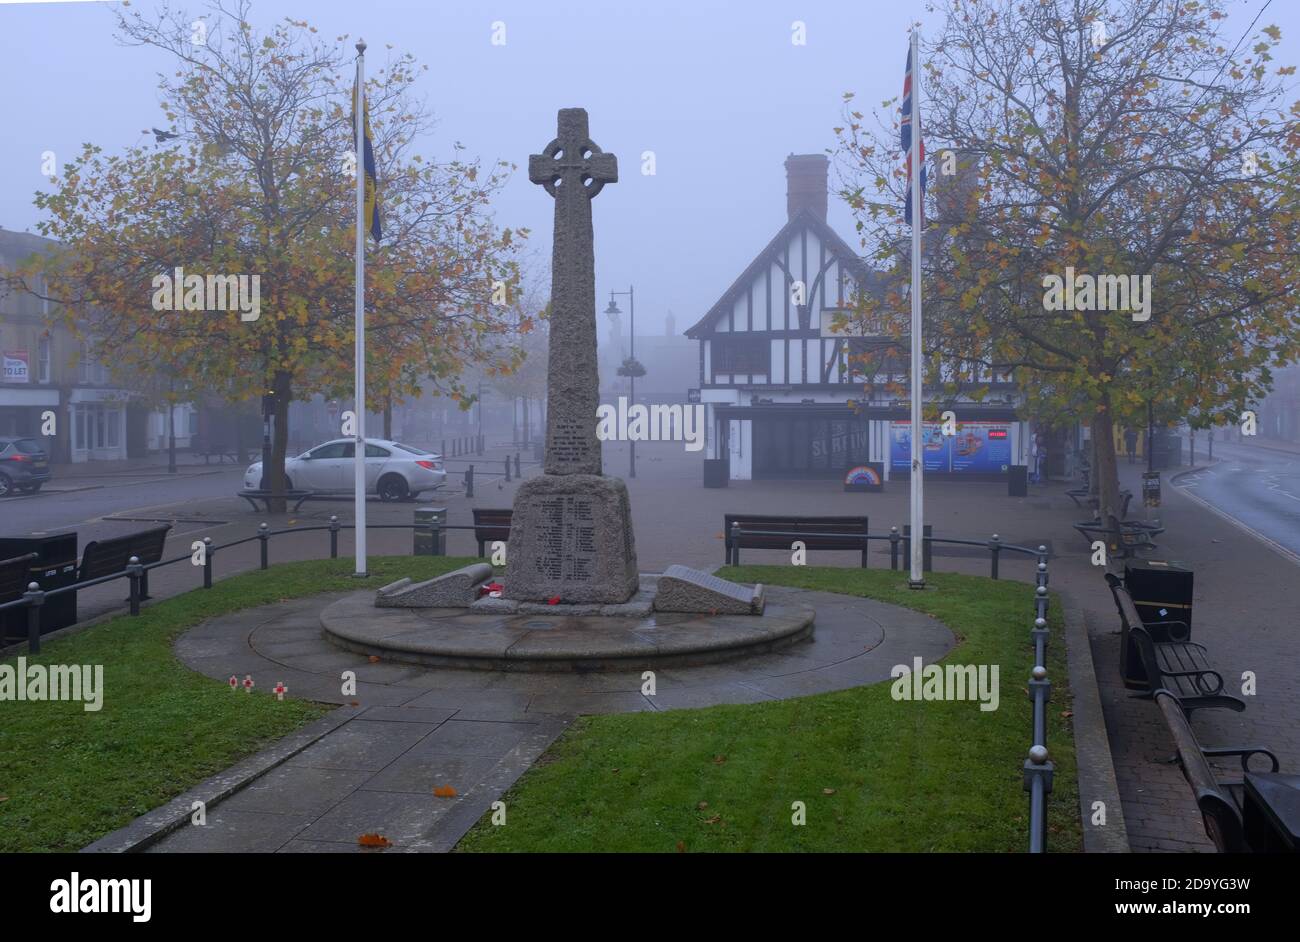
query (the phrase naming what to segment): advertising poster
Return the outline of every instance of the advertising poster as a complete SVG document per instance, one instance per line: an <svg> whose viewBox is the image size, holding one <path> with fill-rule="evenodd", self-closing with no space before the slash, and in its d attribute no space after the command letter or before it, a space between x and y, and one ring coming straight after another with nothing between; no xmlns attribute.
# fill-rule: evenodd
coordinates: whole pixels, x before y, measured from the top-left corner
<svg viewBox="0 0 1300 942"><path fill-rule="evenodd" d="M1006 473L1011 462L1011 446L1010 423L982 422L959 422L955 436L943 437L941 423L924 423L923 467L926 473L944 473L999 474ZM909 422L894 422L891 426L891 470L906 473L910 468L910 436L911 426Z"/></svg>
<svg viewBox="0 0 1300 942"><path fill-rule="evenodd" d="M24 350L3 351L3 381L7 383L30 383L28 351Z"/></svg>

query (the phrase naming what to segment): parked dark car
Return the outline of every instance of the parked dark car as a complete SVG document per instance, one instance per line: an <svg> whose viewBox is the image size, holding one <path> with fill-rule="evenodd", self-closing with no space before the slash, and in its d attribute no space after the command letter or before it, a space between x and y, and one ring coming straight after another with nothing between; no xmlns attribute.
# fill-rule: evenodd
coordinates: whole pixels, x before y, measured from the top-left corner
<svg viewBox="0 0 1300 942"><path fill-rule="evenodd" d="M0 437L0 497L10 496L16 491L20 493L36 493L52 476L49 465L49 457L38 440L32 438Z"/></svg>

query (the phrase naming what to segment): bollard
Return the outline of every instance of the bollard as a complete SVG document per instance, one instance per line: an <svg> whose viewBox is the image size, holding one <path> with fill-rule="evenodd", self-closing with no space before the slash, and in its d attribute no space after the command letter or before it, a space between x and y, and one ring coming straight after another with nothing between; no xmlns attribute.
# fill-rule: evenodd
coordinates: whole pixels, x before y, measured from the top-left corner
<svg viewBox="0 0 1300 942"><path fill-rule="evenodd" d="M739 552L740 526L738 522L733 522L731 527L730 536L730 556L729 565L739 566Z"/></svg>
<svg viewBox="0 0 1300 942"><path fill-rule="evenodd" d="M212 542L210 537L206 537L202 540L205 546L204 565L204 589L212 589L213 563L213 559L215 551L212 547Z"/></svg>
<svg viewBox="0 0 1300 942"><path fill-rule="evenodd" d="M142 568L138 556L131 556L126 567L128 573L129 589L129 611L131 616L138 616L140 612L140 584Z"/></svg>
<svg viewBox="0 0 1300 942"><path fill-rule="evenodd" d="M259 525L258 537L260 541L260 568L265 571L268 567L268 555L269 527L265 522Z"/></svg>
<svg viewBox="0 0 1300 942"><path fill-rule="evenodd" d="M514 472L516 478L522 478L520 459L520 453L516 452L514 459Z"/></svg>
<svg viewBox="0 0 1300 942"><path fill-rule="evenodd" d="M330 542L330 554L331 558L338 558L338 536L340 528L337 515L331 515L329 524Z"/></svg>
<svg viewBox="0 0 1300 942"><path fill-rule="evenodd" d="M476 438L476 455L482 456L484 452L484 436L480 433Z"/></svg>
<svg viewBox="0 0 1300 942"><path fill-rule="evenodd" d="M466 498L474 498L474 465L471 464L467 470L465 476L465 494Z"/></svg>
<svg viewBox="0 0 1300 942"><path fill-rule="evenodd" d="M22 594L27 603L28 654L36 654L40 652L40 631L41 607L44 602L45 593L37 582L30 582L27 587L27 591Z"/></svg>
<svg viewBox="0 0 1300 942"><path fill-rule="evenodd" d="M999 556L1001 547L999 534L994 533L988 545L991 555L991 578L996 581L999 577Z"/></svg>
<svg viewBox="0 0 1300 942"><path fill-rule="evenodd" d="M442 438L441 443L441 449L440 453L444 458L448 457L447 453L446 440Z"/></svg>
<svg viewBox="0 0 1300 942"><path fill-rule="evenodd" d="M894 526L890 528L889 541L890 539L890 562L891 570L897 570L899 561L899 548L900 538L897 527Z"/></svg>
<svg viewBox="0 0 1300 942"><path fill-rule="evenodd" d="M1029 756L1023 766L1023 789L1030 793L1031 804L1030 813L1030 841L1029 852L1034 853L1046 853L1046 797L1052 790L1054 766L1049 760L1048 750L1042 744L1034 744L1029 751Z"/></svg>
<svg viewBox="0 0 1300 942"><path fill-rule="evenodd" d="M508 484L512 480L511 473L511 463L508 455L505 459L505 480Z"/></svg>

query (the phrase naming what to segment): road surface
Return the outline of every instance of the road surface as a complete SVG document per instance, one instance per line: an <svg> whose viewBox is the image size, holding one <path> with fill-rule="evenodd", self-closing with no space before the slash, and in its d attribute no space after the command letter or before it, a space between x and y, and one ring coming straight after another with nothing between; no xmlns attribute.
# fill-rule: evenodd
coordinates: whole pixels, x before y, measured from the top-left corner
<svg viewBox="0 0 1300 942"><path fill-rule="evenodd" d="M1179 478L1177 486L1300 558L1300 455L1251 446L1215 443L1216 464Z"/></svg>

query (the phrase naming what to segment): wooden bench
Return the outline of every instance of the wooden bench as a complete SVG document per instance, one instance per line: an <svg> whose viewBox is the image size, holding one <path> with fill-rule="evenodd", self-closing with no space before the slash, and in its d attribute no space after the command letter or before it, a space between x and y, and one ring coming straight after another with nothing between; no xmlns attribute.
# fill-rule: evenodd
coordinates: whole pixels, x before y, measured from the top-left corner
<svg viewBox="0 0 1300 942"><path fill-rule="evenodd" d="M214 456L218 457L219 464L224 463L225 459L229 458L232 464L238 463L238 457L234 449L225 443L211 442L204 438L196 437L191 440L190 452L204 456L205 465L210 463L210 458Z"/></svg>
<svg viewBox="0 0 1300 942"><path fill-rule="evenodd" d="M775 549L788 551L795 540L803 542L808 550L859 550L861 555L861 567L866 568L868 564L868 518L864 516L829 516L724 514L725 564L740 565L739 550L743 548ZM778 531L785 535L768 535L744 531ZM741 531L738 539L733 539L733 526L738 524Z"/></svg>
<svg viewBox="0 0 1300 942"><path fill-rule="evenodd" d="M1112 592L1121 621L1121 647L1126 647L1132 639L1146 677L1146 697L1161 689L1178 698L1185 712L1206 708L1222 708L1240 712L1245 710L1245 701L1224 692L1224 677L1210 666L1205 646L1189 640L1189 626L1179 621L1143 622L1128 591L1119 578L1112 573L1105 573L1106 581Z"/></svg>
<svg viewBox="0 0 1300 942"><path fill-rule="evenodd" d="M126 568L131 557L137 557L140 563L145 565L160 562L166 537L171 528L169 524L148 530L109 539L89 542L84 549L76 577L79 582L123 572ZM148 599L148 569L141 574L140 595L141 600Z"/></svg>
<svg viewBox="0 0 1300 942"><path fill-rule="evenodd" d="M485 557L485 547L487 543L499 541L508 542L510 534L512 518L512 509L472 508L473 522L479 557Z"/></svg>
<svg viewBox="0 0 1300 942"><path fill-rule="evenodd" d="M1153 695L1175 744L1178 759L1184 775L1191 787L1203 820L1206 833L1221 853L1237 853L1255 850L1246 840L1241 803L1241 781L1220 781L1207 760L1212 757L1239 756L1243 772L1249 772L1248 762L1252 755L1264 755L1271 761L1271 772L1276 773L1279 767L1276 755L1261 747L1202 747L1193 732L1180 697L1167 689L1156 689Z"/></svg>
<svg viewBox="0 0 1300 942"><path fill-rule="evenodd" d="M1067 490L1066 495L1070 497L1077 508L1082 509L1086 507L1092 509L1096 518L1098 511L1098 499L1090 493L1089 487L1085 487ZM1122 490L1118 493L1121 500L1121 519L1126 519L1128 515L1133 493L1127 490Z"/></svg>
<svg viewBox="0 0 1300 942"><path fill-rule="evenodd" d="M237 496L241 497L248 501L256 513L258 509L258 501L263 501L267 513L271 513L270 502L275 496L272 491L264 489L244 489L237 492ZM314 492L309 490L295 489L288 489L280 496L288 502L294 502L293 511L297 512L304 501L313 496Z"/></svg>

